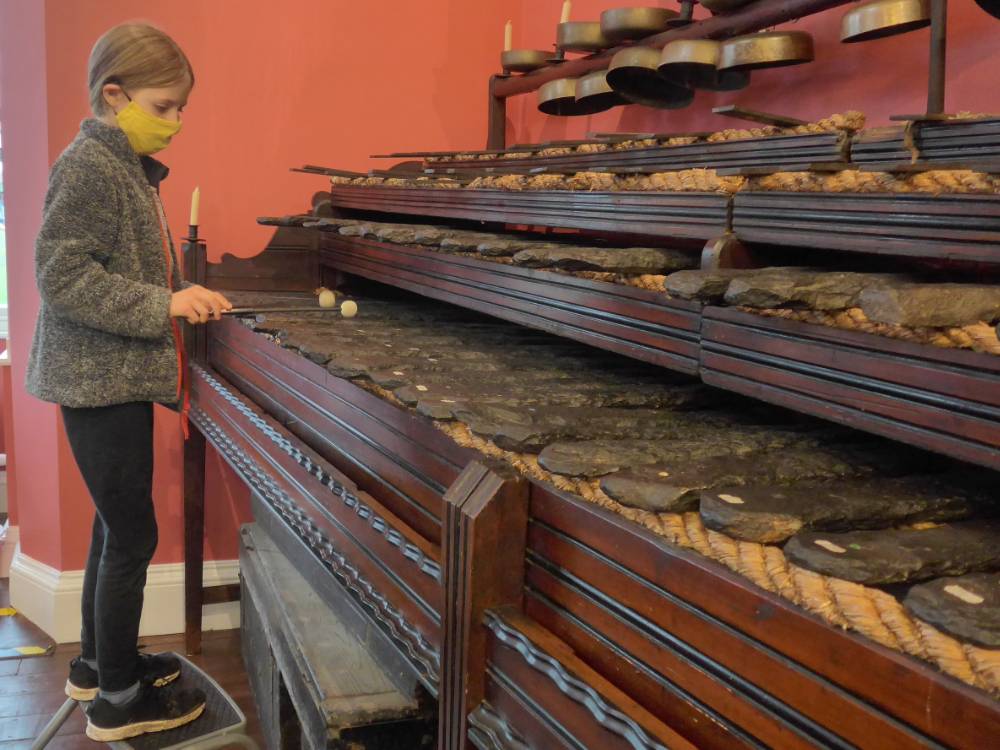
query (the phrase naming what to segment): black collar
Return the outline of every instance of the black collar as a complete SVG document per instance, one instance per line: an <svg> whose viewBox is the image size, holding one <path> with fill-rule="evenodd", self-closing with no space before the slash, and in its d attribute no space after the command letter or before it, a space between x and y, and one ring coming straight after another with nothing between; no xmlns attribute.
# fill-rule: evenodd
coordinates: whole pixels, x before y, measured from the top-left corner
<svg viewBox="0 0 1000 750"><path fill-rule="evenodd" d="M98 141L124 162L137 178L141 179L158 190L161 181L167 177L169 170L164 164L149 156L138 156L132 148L125 133L118 127L111 126L96 118L88 118L81 123L81 131L85 136L93 138Z"/></svg>

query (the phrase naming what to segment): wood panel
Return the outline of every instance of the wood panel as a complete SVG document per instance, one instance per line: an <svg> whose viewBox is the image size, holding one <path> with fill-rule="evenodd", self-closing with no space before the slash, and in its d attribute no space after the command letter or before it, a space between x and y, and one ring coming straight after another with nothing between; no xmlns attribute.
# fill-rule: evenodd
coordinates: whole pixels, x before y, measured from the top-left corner
<svg viewBox="0 0 1000 750"><path fill-rule="evenodd" d="M735 194L733 204L733 231L743 241L845 251L995 263L1000 262L1000 195L865 194L831 193L748 192Z"/></svg>
<svg viewBox="0 0 1000 750"><path fill-rule="evenodd" d="M703 327L702 377L705 382L993 468L1000 468L1000 364L994 356L965 351L954 351L792 321L778 320L722 308L707 308Z"/></svg>
<svg viewBox="0 0 1000 750"><path fill-rule="evenodd" d="M513 192L494 190L435 189L431 188L335 186L331 190L332 205L341 208L378 212L492 222L586 229L615 232L707 240L722 234L728 226L727 212L728 197L712 193L535 191Z"/></svg>
<svg viewBox="0 0 1000 750"><path fill-rule="evenodd" d="M487 613L486 624L490 634L489 648L491 676L521 703L508 719L525 736L532 747L561 747L643 750L694 750L694 746L587 666L561 641L529 618L511 609ZM534 721L518 723L518 715L533 715ZM504 714L504 702L496 701L498 712ZM553 744L535 744L545 738Z"/></svg>
<svg viewBox="0 0 1000 750"><path fill-rule="evenodd" d="M666 669L680 657L692 659L713 678L700 684L686 683L695 698L747 732L774 737L782 723L792 732L825 746L838 747L837 742L865 746L876 736L880 747L914 748L937 744L956 747L987 747L992 728L1000 718L1000 705L985 694L964 685L911 658L850 633L834 629L796 606L764 591L712 561L672 546L644 529L608 511L536 484L532 495L528 550L548 577L529 567L529 584L608 641L619 645L638 661L643 645L635 633L653 635ZM640 681L621 676L623 688L638 700L646 693ZM578 654L596 668L607 655L591 653L581 646ZM604 629L597 614L598 605L618 621ZM627 676L629 663L620 655L608 662ZM753 716L746 703L766 709L762 716ZM722 684L734 692L727 697L719 690ZM601 674L614 682L613 670Z"/></svg>
<svg viewBox="0 0 1000 750"><path fill-rule="evenodd" d="M688 145L641 148L547 156L538 155L522 158L499 158L483 161L450 159L445 162L429 162L426 166L435 173L447 173L448 169L485 173L526 172L536 170L550 173L607 170L620 173L673 171L697 168L728 169L769 165L805 169L813 164L839 162L845 158L848 139L846 132L783 136L714 142L702 142Z"/></svg>
<svg viewBox="0 0 1000 750"><path fill-rule="evenodd" d="M440 542L441 497L474 453L457 447L427 423L409 415L343 379L332 376L324 368L274 344L229 319L215 326L210 344L210 364L231 381L361 487L381 498L390 510L435 544Z"/></svg>
<svg viewBox="0 0 1000 750"><path fill-rule="evenodd" d="M234 388L201 367L195 368L193 421L241 477L270 504L327 565L330 570L394 640L428 684L436 688L440 669L441 603L439 552L382 508L370 497L354 491L353 483L320 457L301 444L288 432L237 396Z"/></svg>
<svg viewBox="0 0 1000 750"><path fill-rule="evenodd" d="M690 374L697 374L699 306L688 302L668 299L665 295L617 284L591 281L564 274L527 269L417 249L324 233L322 244L322 262L334 268L402 288L437 299Z"/></svg>

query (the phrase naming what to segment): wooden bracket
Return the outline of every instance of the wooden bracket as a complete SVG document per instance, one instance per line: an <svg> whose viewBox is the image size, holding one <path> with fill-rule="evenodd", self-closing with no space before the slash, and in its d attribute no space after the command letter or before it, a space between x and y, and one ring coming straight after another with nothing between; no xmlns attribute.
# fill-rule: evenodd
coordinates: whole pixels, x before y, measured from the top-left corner
<svg viewBox="0 0 1000 750"><path fill-rule="evenodd" d="M702 250L700 269L704 271L710 271L724 269L740 269L757 267L749 248L732 233L727 233L708 242Z"/></svg>
<svg viewBox="0 0 1000 750"><path fill-rule="evenodd" d="M499 607L521 607L525 566L525 554L528 514L528 484L505 468L492 468L473 460L444 495L445 510L443 544L443 584L445 592L444 640L439 698L440 703L439 746L443 750L464 750L468 745L468 716L483 700L485 690L487 634L483 621L485 610Z"/></svg>
<svg viewBox="0 0 1000 750"><path fill-rule="evenodd" d="M805 124L803 120L782 115L762 112L734 105L727 105L713 108L713 114L722 115L771 126L784 127L793 127Z"/></svg>

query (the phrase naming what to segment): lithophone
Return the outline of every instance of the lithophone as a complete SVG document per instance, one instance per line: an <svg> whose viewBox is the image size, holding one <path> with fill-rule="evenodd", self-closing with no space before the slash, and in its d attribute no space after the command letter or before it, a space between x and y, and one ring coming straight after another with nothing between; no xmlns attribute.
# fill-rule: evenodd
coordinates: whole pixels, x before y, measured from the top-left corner
<svg viewBox="0 0 1000 750"><path fill-rule="evenodd" d="M495 129L485 150L388 154L400 164L364 175L310 165L301 171L330 178L308 213L259 219L276 230L269 249L252 259L207 263L204 243L188 243L190 277L230 291L237 305L268 314L232 316L194 340L194 423L254 489L257 506L339 582L437 702L439 747L759 748L989 747L1000 719L1000 260L1000 119L976 113L914 115L891 127L867 127L864 113L848 110L813 123L737 110L753 124L710 132L606 134L583 140L507 146ZM617 51L493 81L496 98L538 88L565 69L571 81ZM708 23L749 32L768 28L772 4L731 3ZM355 318L307 310L320 286L355 304ZM571 114L576 97L560 82L560 113Z"/></svg>

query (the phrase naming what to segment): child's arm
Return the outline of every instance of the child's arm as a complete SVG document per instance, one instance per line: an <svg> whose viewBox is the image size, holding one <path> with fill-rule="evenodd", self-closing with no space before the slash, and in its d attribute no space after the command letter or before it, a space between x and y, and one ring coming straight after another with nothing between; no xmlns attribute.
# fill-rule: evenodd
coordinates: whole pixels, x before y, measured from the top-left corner
<svg viewBox="0 0 1000 750"><path fill-rule="evenodd" d="M109 273L99 259L115 253L121 205L112 181L106 177L99 164L91 168L76 163L58 165L52 175L42 226L36 242L36 276L41 297L57 313L79 324L118 335L150 339L169 335L171 293L164 282L163 286L127 279L118 274Z"/></svg>

